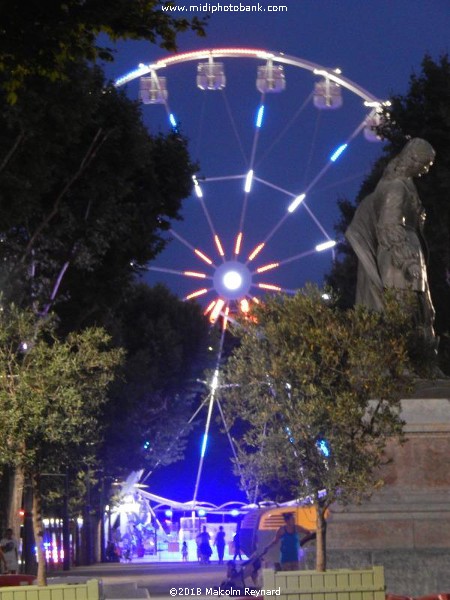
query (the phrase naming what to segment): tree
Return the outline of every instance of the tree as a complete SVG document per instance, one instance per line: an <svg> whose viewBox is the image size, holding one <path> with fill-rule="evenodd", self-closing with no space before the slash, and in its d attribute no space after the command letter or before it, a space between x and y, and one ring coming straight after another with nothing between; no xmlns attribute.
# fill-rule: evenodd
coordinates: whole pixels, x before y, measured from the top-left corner
<svg viewBox="0 0 450 600"><path fill-rule="evenodd" d="M325 301L320 290L311 287L293 297L278 296L268 300L254 311L254 320L244 321L236 332L242 342L228 361L226 368L225 408L239 445L238 459L246 488L256 490L259 499L288 500L299 498L312 503L317 509L317 542L316 569L326 569L326 545L325 513L334 501L344 504L357 502L371 493L381 482L374 473L383 464L383 450L388 439L395 437L401 439L403 423L399 415L401 398L409 386L409 362L406 350L406 332L408 328L399 306L391 299L386 299L388 310L384 315L369 311L362 307L342 312L332 301Z"/></svg>
<svg viewBox="0 0 450 600"><path fill-rule="evenodd" d="M9 102L16 101L19 93L24 94L23 86L30 77L39 76L53 81L69 77L70 66L81 61L113 60L113 51L105 45L107 37L111 40L145 40L155 43L168 50L175 50L177 34L189 29L203 36L205 21L201 19L174 18L169 9L171 3L164 0L69 0L52 2L47 4L28 0L19 5L15 3L3 4L0 10L0 85L7 93Z"/></svg>
<svg viewBox="0 0 450 600"><path fill-rule="evenodd" d="M38 312L45 313L62 297L67 305L60 312L62 332L107 316L122 299L135 274L143 271L143 266L160 251L166 242L163 234L169 227L169 220L177 218L182 200L190 194L195 167L189 159L186 140L179 133L151 136L143 125L139 107L114 88L107 85L101 71L78 64L71 67L69 80L54 83L37 79L30 83L26 94L12 107L4 104L0 117L0 155L4 157L0 177L1 186L0 219L1 224L0 279L6 297L23 306L33 304Z"/></svg>
<svg viewBox="0 0 450 600"><path fill-rule="evenodd" d="M170 220L178 217L182 200L190 194L195 167L189 158L186 140L178 132L151 136L143 125L139 106L105 82L101 69L74 63L67 71L71 78L54 82L39 78L28 78L26 91L13 107L1 99L0 126L0 282L6 301L13 301L23 308L31 308L43 318L52 310L58 311L58 334L62 339L72 331L78 331L87 326L102 325L112 332L120 317L117 308L122 306L137 274L144 272L146 263L164 247ZM21 490L17 477L21 473L17 470L12 489ZM12 491L12 496L20 507L18 495ZM17 511L13 510L10 514L12 524Z"/></svg>
<svg viewBox="0 0 450 600"><path fill-rule="evenodd" d="M1 438L5 441L0 458L0 466L12 466L21 470L31 482L33 493L33 527L38 556L38 585L45 585L45 563L41 509L42 502L40 480L42 472L60 473L70 466L79 468L92 458L101 436L98 417L101 406L105 403L109 384L121 359L121 350L109 348L110 338L100 329L90 329L69 335L65 341L59 341L54 334L54 327L49 320L36 321L35 315L30 311L23 311L12 305L4 305L0 313L0 425Z"/></svg>
<svg viewBox="0 0 450 600"><path fill-rule="evenodd" d="M44 321L52 309L58 311L58 335L61 340L88 325L105 324L112 331L118 318L118 306L122 306L136 275L144 271L146 263L165 246L169 220L178 218L182 200L189 195L196 166L189 159L186 141L179 132L151 136L143 125L139 106L106 82L101 69L87 66L96 60L113 60L113 53L106 40L145 39L174 51L178 32L190 29L203 36L204 20L173 19L167 3L159 0L137 1L70 0L49 5L25 2L19 10L14 6L0 8L0 213L0 283L7 302L11 300L23 308L31 307Z"/></svg>
<svg viewBox="0 0 450 600"><path fill-rule="evenodd" d="M404 96L396 95L391 98L391 106L386 109L385 124L381 131L387 144L384 149L384 154L374 166L368 178L364 183L356 199L356 205L375 187L387 162L401 150L408 138L420 137L428 141L436 151L436 161L427 176L416 181L419 195L427 213L424 233L429 249L428 271L431 294L436 313L435 330L441 338L440 351L440 366L444 371L448 371L450 319L450 288L449 284L450 262L450 208L448 200L450 196L450 64L448 56L444 55L437 61L425 55L420 73L411 75L409 89ZM356 281L356 260L348 244L344 240L338 247L340 256L326 280L349 306L354 300L349 298L349 281ZM336 231L342 235L351 221L355 208L346 200L340 206L342 215Z"/></svg>
<svg viewBox="0 0 450 600"><path fill-rule="evenodd" d="M118 476L130 471L143 468L153 470L158 467L168 465L182 458L188 435L193 427L189 424L192 404L198 393L198 385L194 380L201 375L206 365L209 324L198 304L181 301L163 286L149 287L144 284L136 284L130 288L128 296L117 309L118 318L113 330L114 342L124 348L126 354L121 377L113 386L110 402L105 406L104 421L107 425L104 447L102 453L106 471L110 474Z"/></svg>

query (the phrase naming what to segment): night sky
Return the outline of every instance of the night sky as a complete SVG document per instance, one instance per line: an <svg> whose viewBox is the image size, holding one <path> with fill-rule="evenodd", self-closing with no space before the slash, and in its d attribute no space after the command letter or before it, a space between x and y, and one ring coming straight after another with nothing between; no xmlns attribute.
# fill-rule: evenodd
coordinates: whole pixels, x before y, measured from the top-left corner
<svg viewBox="0 0 450 600"><path fill-rule="evenodd" d="M195 84L197 60L158 71L158 75L167 77L169 104L182 132L189 140L191 156L201 165L198 176L204 195L204 203L228 260L232 257L244 202L244 178L207 183L202 179L244 175L252 165L255 175L271 185L254 182L250 193L243 227L242 256L247 257L283 217L294 196L303 192L328 162L333 151L346 141L367 113L360 98L343 89L343 107L337 110L318 111L308 100L318 77L303 69L285 66L286 90L279 94L266 94L263 124L259 130L253 164L251 159L255 133L255 119L262 98L255 85L256 69L264 60L240 59L223 59L227 81L225 91L200 91ZM264 0L258 5L266 10L269 5L288 7L284 12L216 12L210 18L205 39L187 33L179 37L179 52L226 47L255 48L284 53L331 69L340 68L343 75L381 100L407 92L410 75L420 71L420 64L426 52L435 59L450 50L450 0ZM301 206L283 222L255 261L254 268L312 251L316 245L334 237L333 226L339 216L336 205L338 198L353 199L374 161L382 153L382 143L367 142L360 133L309 191L306 198L307 208ZM254 282L266 282L290 290L297 289L309 281L320 283L331 265L332 250L289 262L254 278ZM185 203L182 221L174 223L173 228L188 244L199 249L219 266L220 262L211 227L194 193ZM218 468L224 445L213 438L205 463L205 473L198 499L220 502L236 498L235 485L230 474L230 487L220 485L224 469L228 469L228 458L224 456L223 465ZM154 478L151 490L183 501L192 498L200 440L182 467L166 470L163 478ZM153 44L135 42L118 45L115 62L105 68L109 78L115 79L136 68L139 63L151 63L170 55ZM175 238L151 266L178 271L192 270L212 275L214 270L197 257L188 245ZM212 283L151 270L144 279L151 285L161 281L181 297ZM143 107L144 119L151 132L168 131L170 126L163 105ZM137 99L138 81L127 85L129 97ZM250 0L230 0L233 6L259 4ZM199 5L203 7L208 3L182 0L180 6ZM210 293L200 298L205 307L215 296ZM208 2L212 6L229 6L228 2ZM201 439L200 426L195 437Z"/></svg>

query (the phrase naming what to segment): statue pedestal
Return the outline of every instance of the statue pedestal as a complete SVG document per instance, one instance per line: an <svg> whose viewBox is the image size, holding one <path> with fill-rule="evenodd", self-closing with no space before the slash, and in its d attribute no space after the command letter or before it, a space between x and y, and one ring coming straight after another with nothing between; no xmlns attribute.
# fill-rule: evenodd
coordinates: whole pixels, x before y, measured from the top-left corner
<svg viewBox="0 0 450 600"><path fill-rule="evenodd" d="M331 512L327 534L327 545L330 569L341 566L344 561L355 565L369 561L373 564L384 564L386 571L387 591L394 593L420 594L435 591L450 591L450 570L448 566L450 558L450 380L420 381L413 396L402 401L402 417L406 424L404 429L407 440L403 445L393 442L387 446L387 456L393 459L391 464L384 466L380 474L386 485L374 493L370 500L358 506L343 507L335 506Z"/></svg>

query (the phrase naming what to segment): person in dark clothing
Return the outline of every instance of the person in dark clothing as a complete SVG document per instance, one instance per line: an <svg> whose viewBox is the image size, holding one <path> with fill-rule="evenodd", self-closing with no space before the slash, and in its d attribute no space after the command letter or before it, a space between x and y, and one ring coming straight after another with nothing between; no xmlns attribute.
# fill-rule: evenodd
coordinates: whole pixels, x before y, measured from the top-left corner
<svg viewBox="0 0 450 600"><path fill-rule="evenodd" d="M238 556L241 561L242 559L240 545L239 531L238 533L237 531L233 539L234 547L234 556L233 561L237 559Z"/></svg>
<svg viewBox="0 0 450 600"><path fill-rule="evenodd" d="M211 535L207 531L205 526L203 526L203 529L199 536L200 540L199 551L200 549L201 560L204 564L208 564L210 560L212 554L212 550L210 544Z"/></svg>
<svg viewBox="0 0 450 600"><path fill-rule="evenodd" d="M225 549L225 533L223 529L223 526L219 526L219 530L216 535L215 542L214 544L217 550L218 557L219 561L219 564L223 564L224 553Z"/></svg>

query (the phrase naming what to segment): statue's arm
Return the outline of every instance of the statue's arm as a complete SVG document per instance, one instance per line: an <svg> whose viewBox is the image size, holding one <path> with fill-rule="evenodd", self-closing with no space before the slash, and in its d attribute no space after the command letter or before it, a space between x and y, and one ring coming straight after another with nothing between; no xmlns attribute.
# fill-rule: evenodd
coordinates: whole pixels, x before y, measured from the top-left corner
<svg viewBox="0 0 450 600"><path fill-rule="evenodd" d="M405 211L408 200L408 194L406 189L401 181L392 181L384 193L377 224L377 229L378 245L389 252L394 267L401 269L404 275L408 279L414 279L419 277L421 272L420 256L417 247L410 243L405 226Z"/></svg>

